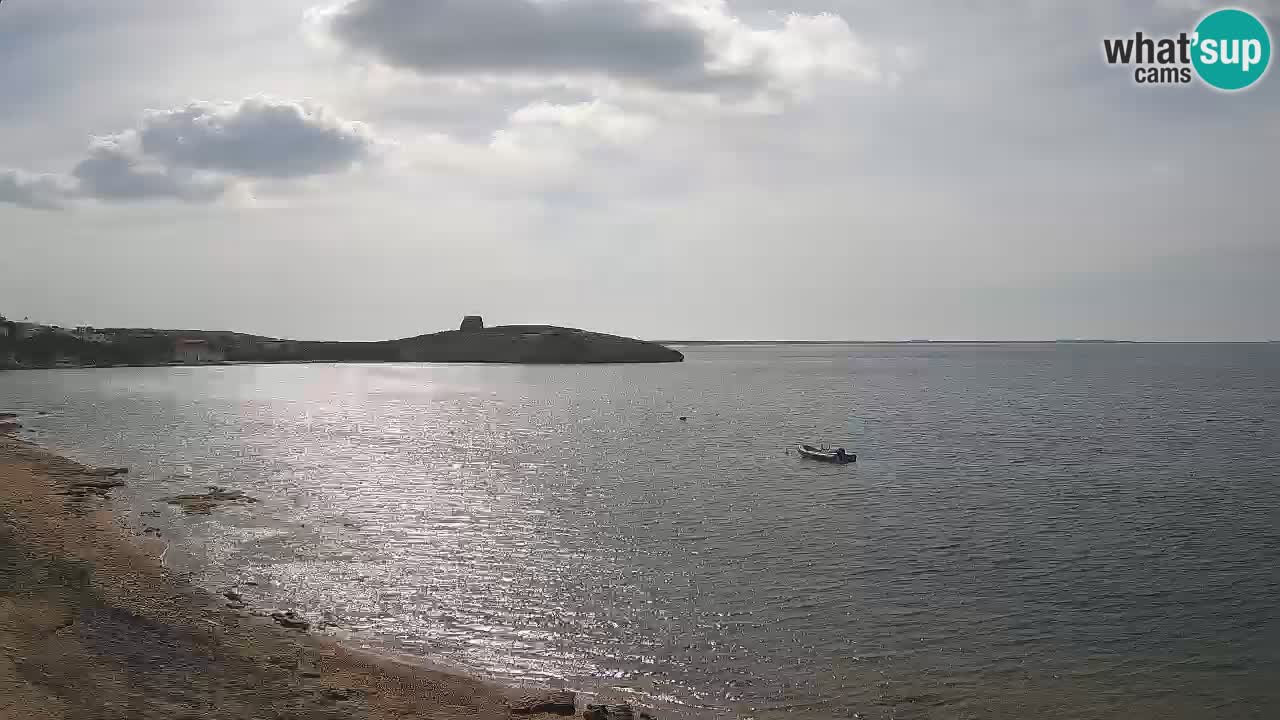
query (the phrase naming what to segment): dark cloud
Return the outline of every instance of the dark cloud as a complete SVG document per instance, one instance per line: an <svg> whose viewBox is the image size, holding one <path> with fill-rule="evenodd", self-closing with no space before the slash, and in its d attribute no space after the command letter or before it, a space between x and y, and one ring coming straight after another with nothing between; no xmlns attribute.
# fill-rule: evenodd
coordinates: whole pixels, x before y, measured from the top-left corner
<svg viewBox="0 0 1280 720"><path fill-rule="evenodd" d="M189 202L208 202L219 198L238 180L298 178L345 171L373 157L380 142L364 124L341 119L317 104L256 97L239 102L218 104L198 102L169 111L148 111L137 127L94 139L87 157L78 163L68 176L31 174L24 171L0 169L0 202L53 210L79 198L115 202L171 197Z"/></svg>
<svg viewBox="0 0 1280 720"><path fill-rule="evenodd" d="M91 151L89 157L79 163L71 174L78 181L77 194L104 201L125 201L167 197L180 199L190 202L207 202L216 199L226 191L230 183L227 179L202 176L193 170L151 164L111 141L99 141Z"/></svg>
<svg viewBox="0 0 1280 720"><path fill-rule="evenodd" d="M654 3L626 0L604 3L587 0L570 0L544 4L522 0L423 0L417 3L391 0L356 0L337 11L331 20L334 33L352 46L375 53L390 63L432 72L597 71L656 78L683 74L700 68L708 56L702 34L687 22L663 14Z"/></svg>
<svg viewBox="0 0 1280 720"><path fill-rule="evenodd" d="M291 178L344 171L369 158L378 142L364 124L340 119L320 105L259 97L232 104L193 103L181 109L148 113L135 133L142 153L168 165L263 178Z"/></svg>
<svg viewBox="0 0 1280 720"><path fill-rule="evenodd" d="M371 54L390 65L430 74L450 75L474 73L513 74L600 74L670 90L704 89L717 84L749 83L750 78L739 73L709 72L707 64L715 58L707 31L686 14L679 14L652 0L558 0L552 3L529 0L355 0L333 11L329 18L331 33L349 47Z"/></svg>

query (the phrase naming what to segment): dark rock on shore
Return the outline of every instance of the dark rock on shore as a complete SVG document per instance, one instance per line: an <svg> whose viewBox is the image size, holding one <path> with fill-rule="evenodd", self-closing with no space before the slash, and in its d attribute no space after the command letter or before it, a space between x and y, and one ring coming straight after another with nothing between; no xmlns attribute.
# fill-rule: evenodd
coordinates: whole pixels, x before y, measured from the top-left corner
<svg viewBox="0 0 1280 720"><path fill-rule="evenodd" d="M583 713L584 720L635 720L637 715L630 705L624 704L609 705L605 704L588 704ZM652 716L646 712L639 712L638 717L642 720L653 720Z"/></svg>
<svg viewBox="0 0 1280 720"><path fill-rule="evenodd" d="M15 422L0 422L0 434L10 434L22 429L23 426L19 423Z"/></svg>
<svg viewBox="0 0 1280 720"><path fill-rule="evenodd" d="M310 628L311 624L308 620L290 610L283 612L276 612L271 614L272 619L281 625L287 628L305 631Z"/></svg>
<svg viewBox="0 0 1280 720"><path fill-rule="evenodd" d="M313 661L307 658L299 658L296 664L297 672L300 677L313 679L321 677L323 675Z"/></svg>
<svg viewBox="0 0 1280 720"><path fill-rule="evenodd" d="M557 690L514 690L508 699L507 703L512 714L533 714L548 713L568 716L576 713L576 695L573 691Z"/></svg>
<svg viewBox="0 0 1280 720"><path fill-rule="evenodd" d="M130 473L128 468L121 468L103 467L101 468L95 468L88 471L86 474L97 477L104 477L108 478Z"/></svg>

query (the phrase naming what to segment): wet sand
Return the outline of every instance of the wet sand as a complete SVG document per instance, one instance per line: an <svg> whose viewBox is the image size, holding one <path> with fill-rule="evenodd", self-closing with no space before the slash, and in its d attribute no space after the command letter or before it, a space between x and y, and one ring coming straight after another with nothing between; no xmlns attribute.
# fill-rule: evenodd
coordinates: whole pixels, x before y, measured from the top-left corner
<svg viewBox="0 0 1280 720"><path fill-rule="evenodd" d="M157 561L166 544L160 538L136 537L108 510L109 485L119 480L11 437L0 436L0 720L88 719L191 720L210 718L293 719L507 718L512 714L510 701L520 694L472 678L408 664L346 648L329 639L279 625L269 617L258 617L188 583Z"/></svg>

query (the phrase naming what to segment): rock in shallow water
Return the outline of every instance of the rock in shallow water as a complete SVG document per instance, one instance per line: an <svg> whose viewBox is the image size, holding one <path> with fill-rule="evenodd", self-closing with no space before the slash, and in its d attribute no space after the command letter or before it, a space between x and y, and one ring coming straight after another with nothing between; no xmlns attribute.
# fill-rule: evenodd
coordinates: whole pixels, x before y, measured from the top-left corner
<svg viewBox="0 0 1280 720"><path fill-rule="evenodd" d="M107 479L95 479L72 482L62 494L77 498L85 498L89 493L101 497L105 497L110 490L127 485L123 481Z"/></svg>
<svg viewBox="0 0 1280 720"><path fill-rule="evenodd" d="M164 499L166 503L180 507L187 513L208 514L222 503L240 503L249 504L258 502L256 498L251 497L238 490L229 490L215 486L210 486L209 492L201 494L194 494L180 495Z"/></svg>
<svg viewBox="0 0 1280 720"><path fill-rule="evenodd" d="M572 691L556 690L518 690L508 697L507 704L512 714L552 713L562 715L573 715L576 710L576 695Z"/></svg>

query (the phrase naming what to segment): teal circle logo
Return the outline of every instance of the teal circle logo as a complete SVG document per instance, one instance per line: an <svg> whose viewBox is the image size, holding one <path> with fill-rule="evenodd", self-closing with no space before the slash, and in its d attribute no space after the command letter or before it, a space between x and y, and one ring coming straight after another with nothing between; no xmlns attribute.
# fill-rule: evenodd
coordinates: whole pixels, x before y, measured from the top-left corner
<svg viewBox="0 0 1280 720"><path fill-rule="evenodd" d="M1265 25L1250 13L1236 9L1222 9L1207 15L1196 27L1192 62L1202 81L1220 90L1233 91L1248 87L1261 78L1268 67L1271 48L1270 36Z"/></svg>

